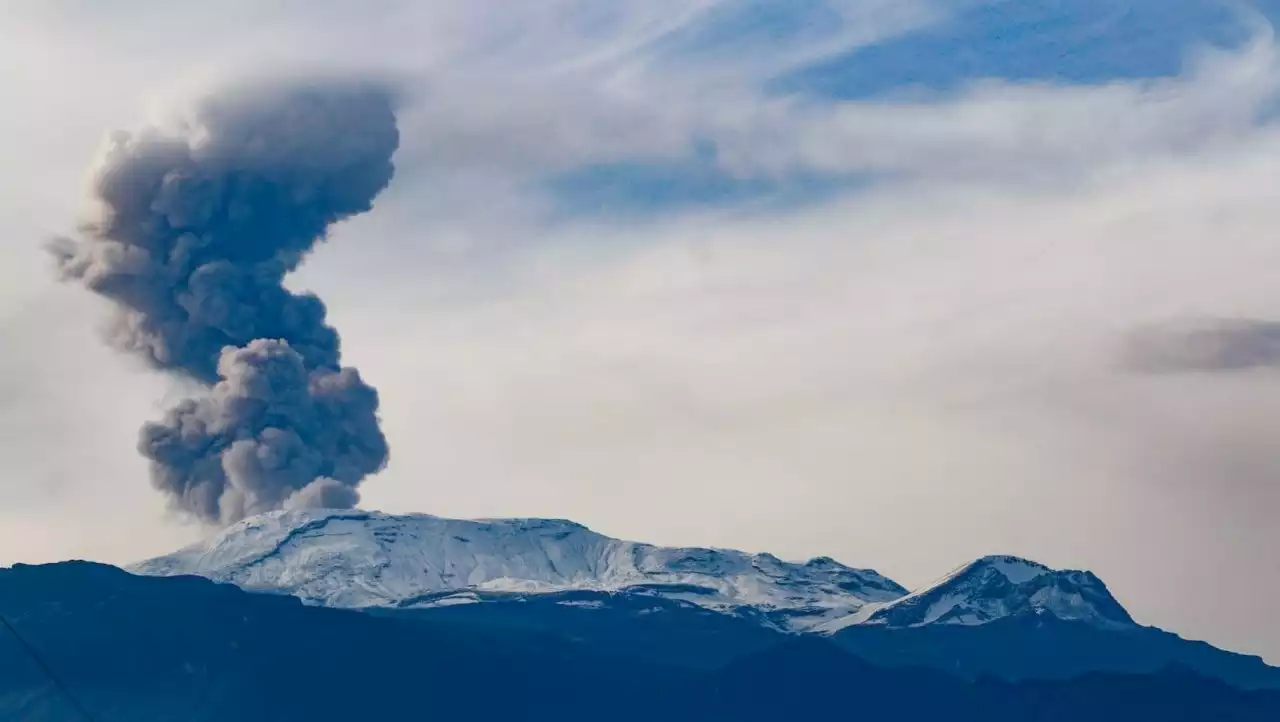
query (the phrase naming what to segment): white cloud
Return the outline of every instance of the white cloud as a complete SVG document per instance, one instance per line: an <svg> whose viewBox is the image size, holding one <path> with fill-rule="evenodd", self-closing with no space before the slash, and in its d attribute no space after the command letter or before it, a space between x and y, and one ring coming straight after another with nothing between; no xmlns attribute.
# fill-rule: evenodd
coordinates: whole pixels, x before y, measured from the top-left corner
<svg viewBox="0 0 1280 722"><path fill-rule="evenodd" d="M1052 179L1088 171L1103 162L1128 162L1155 154L1188 153L1250 131L1274 106L1280 86L1280 67L1272 31L1259 27L1252 42L1237 51L1203 49L1193 57L1186 76L1168 79L1120 81L1098 86L1058 86L1040 83L1010 84L994 80L978 80L959 97L916 97L832 104L787 98L754 104L745 116L725 113L722 149L726 164L740 175L810 172L835 173L909 173L957 178Z"/></svg>
<svg viewBox="0 0 1280 722"><path fill-rule="evenodd" d="M1266 536L1265 510L1280 500L1280 458L1271 453L1270 431L1280 425L1280 378L1153 379L1129 375L1118 364L1121 338L1133 325L1193 312L1278 317L1280 306L1269 271L1280 259L1271 231L1280 220L1273 201L1280 137L1267 133L1210 157L1145 163L1066 191L976 189L969 185L901 187L786 218L720 217L607 233L614 251L600 251L601 228L564 231L556 256L543 245L501 298L446 303L399 288L404 313L387 315L385 303L344 297L340 321L357 361L383 387L395 460L366 497L375 506L456 514L552 514L583 519L609 532L681 543L734 544L800 556L824 551L919 582L968 556L1009 550L1101 572L1144 619L1242 648L1273 649L1250 606L1277 592L1275 575L1259 574L1275 541L1221 532L1238 526ZM1219 574L1233 576L1231 598L1184 591L1211 588Z"/></svg>

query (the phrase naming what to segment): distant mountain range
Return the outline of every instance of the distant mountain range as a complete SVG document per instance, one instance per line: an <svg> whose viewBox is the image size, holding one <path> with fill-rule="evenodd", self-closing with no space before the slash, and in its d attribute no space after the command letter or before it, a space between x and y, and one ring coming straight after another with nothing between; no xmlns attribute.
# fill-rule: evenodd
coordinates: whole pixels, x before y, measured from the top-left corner
<svg viewBox="0 0 1280 722"><path fill-rule="evenodd" d="M1260 722L1280 719L1280 690L1243 690L1180 667L1144 675L1089 674L1068 680L1010 682L987 678L972 682L935 670L878 666L858 658L820 634L782 634L733 615L652 597L649 614L613 615L588 603L612 598L608 592L552 592L530 596L525 604L568 613L574 620L598 610L613 620L664 618L671 608L693 613L681 619L704 631L702 642L753 628L769 641L704 669L646 660L632 649L603 650L573 638L588 622L538 629L465 623L450 610L499 610L522 604L512 600L433 608L383 611L372 613L308 606L286 595L254 594L196 577L147 578L98 564L70 562L0 570L0 610L23 640L0 629L0 721L29 722L313 722L467 720L727 722L890 719L959 722L1134 722ZM638 596L620 593L623 608Z"/></svg>
<svg viewBox="0 0 1280 722"><path fill-rule="evenodd" d="M1179 667L1244 688L1280 688L1280 671L1256 657L1234 654L1137 623L1094 574L1081 571L1061 571L1011 556L985 556L914 592L871 570L851 568L825 557L794 564L769 555L719 549L668 548L610 538L570 521L538 519L455 520L425 515L396 516L364 511L284 511L244 520L204 543L136 565L131 571L148 576L196 575L251 591L296 596L308 605L362 610L372 614L459 624L476 630L516 630L566 639L604 656L708 670L799 636L820 637L878 666L932 667L970 680L991 676L1009 681L1070 678L1093 672L1141 674Z"/></svg>

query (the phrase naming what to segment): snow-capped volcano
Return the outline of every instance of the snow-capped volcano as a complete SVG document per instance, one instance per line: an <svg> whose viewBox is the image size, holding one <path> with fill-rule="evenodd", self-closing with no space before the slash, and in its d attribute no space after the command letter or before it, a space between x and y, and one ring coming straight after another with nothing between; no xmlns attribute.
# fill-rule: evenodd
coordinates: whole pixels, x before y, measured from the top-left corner
<svg viewBox="0 0 1280 722"><path fill-rule="evenodd" d="M290 594L311 604L344 608L424 608L574 591L651 595L720 612L753 616L783 631L833 633L853 625L901 628L934 625L977 625L1018 615L1043 614L1106 628L1132 625L1133 621L1096 576L1088 572L1052 570L1037 563L1006 556L986 557L966 565L934 584L909 594L905 588L873 570L851 568L826 557L790 563L771 555L719 549L662 547L606 537L572 521L541 519L458 520L419 514L398 516L366 511L297 510L273 512L241 521L206 542L133 566L135 573L158 576L197 575L250 590Z"/></svg>
<svg viewBox="0 0 1280 722"><path fill-rule="evenodd" d="M965 565L933 584L882 606L866 608L859 623L899 628L932 625L981 625L1000 619L1029 615L1050 615L1060 620L1082 622L1099 627L1127 627L1135 625L1133 619L1115 599L1101 580L1090 572L1070 570L1059 571L1031 561L1009 556L988 556Z"/></svg>
<svg viewBox="0 0 1280 722"><path fill-rule="evenodd" d="M799 631L855 613L869 603L884 603L904 596L906 589L874 571L850 568L824 557L804 563L788 563L771 555L702 548L667 548L609 538L571 521L536 519L457 520L425 515L394 516L375 512L306 510L273 512L239 522L209 541L134 566L132 572L149 575L198 575L251 590L292 594L311 604L345 608L434 606L478 601L487 595L534 594L575 590L652 594L719 611L763 613L784 629Z"/></svg>

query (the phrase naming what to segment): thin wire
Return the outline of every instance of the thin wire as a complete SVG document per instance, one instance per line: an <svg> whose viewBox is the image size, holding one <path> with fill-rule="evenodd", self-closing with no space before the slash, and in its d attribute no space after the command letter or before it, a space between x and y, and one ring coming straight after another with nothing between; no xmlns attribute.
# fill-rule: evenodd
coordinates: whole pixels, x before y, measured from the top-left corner
<svg viewBox="0 0 1280 722"><path fill-rule="evenodd" d="M4 615L0 613L0 622L13 636L52 682L55 687L66 699L79 715L89 722L95 722L95 719L80 702L68 689L36 651L17 631Z"/></svg>

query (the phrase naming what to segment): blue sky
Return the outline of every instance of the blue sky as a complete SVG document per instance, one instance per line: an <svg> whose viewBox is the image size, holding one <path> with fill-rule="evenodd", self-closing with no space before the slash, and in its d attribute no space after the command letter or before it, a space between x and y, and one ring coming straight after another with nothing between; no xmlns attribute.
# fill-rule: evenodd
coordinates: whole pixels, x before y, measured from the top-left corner
<svg viewBox="0 0 1280 722"><path fill-rule="evenodd" d="M1162 0L1016 0L938 2L919 23L846 50L835 49L800 62L789 58L791 48L823 44L848 32L839 4L821 0L795 2L744 2L712 10L695 23L652 41L657 63L678 72L681 63L735 62L746 52L776 57L776 64L765 63L747 82L766 95L818 105L856 101L954 98L979 82L1091 86L1179 77L1206 49L1237 51L1266 23L1280 18L1280 0L1234 3L1206 0L1172 3ZM729 173L715 161L715 143L690 139L688 150L673 159L637 157L565 170L546 183L562 212L617 214L659 213L705 206L769 203L795 204L825 198L832 188L853 188L873 179L870 175L799 173L766 178Z"/></svg>
<svg viewBox="0 0 1280 722"><path fill-rule="evenodd" d="M780 77L771 86L779 92L809 94L827 98L852 99L889 95L915 89L936 93L956 92L974 81L986 78L1023 82L1099 84L1119 80L1171 77L1181 74L1189 55L1205 45L1227 48L1237 48L1250 37L1250 10L1273 22L1280 16L1280 3L1270 0L1251 3L1204 2L1173 2L1158 0L1010 0L1004 2L970 3L931 26L811 64Z"/></svg>
<svg viewBox="0 0 1280 722"><path fill-rule="evenodd" d="M323 295L344 338L345 359L380 389L393 462L363 487L368 507L469 517L515 515L573 518L611 535L660 543L737 547L797 558L827 555L917 584L975 556L1005 552L1098 572L1139 619L1244 650L1280 655L1274 611L1280 466L1272 430L1280 427L1280 380L1270 364L1228 371L1211 348L1179 363L1195 373L1141 374L1120 363L1136 330L1156 334L1161 353L1191 345L1178 329L1223 317L1242 333L1280 315L1272 270L1280 264L1280 131L1273 119L1280 86L1275 0L1236 10L1214 1L810 0L795 3L721 0L389 0L371 5L329 0L191 2L51 0L10 6L0 33L0 362L0 562L85 557L124 562L168 551L207 532L167 513L134 449L137 427L188 390L113 353L101 342L106 310L90 295L54 281L41 243L85 218L84 177L111 129L176 124L192 101L225 81L268 74L340 73L389 79L404 90L397 176L372 212L341 226L289 282Z"/></svg>

